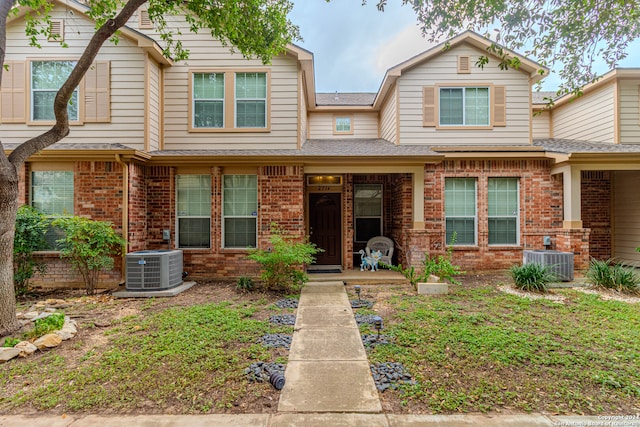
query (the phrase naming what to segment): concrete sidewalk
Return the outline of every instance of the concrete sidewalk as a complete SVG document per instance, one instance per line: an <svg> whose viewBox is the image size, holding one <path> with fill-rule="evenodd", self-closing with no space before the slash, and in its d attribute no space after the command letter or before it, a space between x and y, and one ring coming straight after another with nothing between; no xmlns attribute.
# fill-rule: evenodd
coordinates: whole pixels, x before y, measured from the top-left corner
<svg viewBox="0 0 640 427"><path fill-rule="evenodd" d="M295 328L285 374L286 383L279 400L278 412L303 412L326 413L338 412L361 413L380 413L382 410L378 395L371 373L367 357L343 282L310 282L303 289L299 301Z"/></svg>

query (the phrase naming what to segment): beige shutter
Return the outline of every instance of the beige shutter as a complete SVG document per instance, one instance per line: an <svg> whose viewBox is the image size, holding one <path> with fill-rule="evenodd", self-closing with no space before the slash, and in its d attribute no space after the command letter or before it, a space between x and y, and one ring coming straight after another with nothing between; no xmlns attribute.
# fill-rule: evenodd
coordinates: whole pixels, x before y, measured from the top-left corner
<svg viewBox="0 0 640 427"><path fill-rule="evenodd" d="M85 117L84 121L87 123L96 122L110 122L110 61L95 61L85 75Z"/></svg>
<svg viewBox="0 0 640 427"><path fill-rule="evenodd" d="M423 126L428 127L436 127L436 105L435 94L436 88L432 86L427 87L423 87Z"/></svg>
<svg viewBox="0 0 640 427"><path fill-rule="evenodd" d="M506 126L506 86L493 86L493 126Z"/></svg>
<svg viewBox="0 0 640 427"><path fill-rule="evenodd" d="M2 86L0 90L0 121L3 123L25 123L26 119L25 91L26 85L25 62L7 61L8 69L5 69L2 79Z"/></svg>
<svg viewBox="0 0 640 427"><path fill-rule="evenodd" d="M153 29L153 24L150 18L149 13L147 9L144 9L139 11L139 28L142 29Z"/></svg>
<svg viewBox="0 0 640 427"><path fill-rule="evenodd" d="M60 20L52 20L50 24L50 34L49 41L58 41L56 42L64 41L64 21Z"/></svg>
<svg viewBox="0 0 640 427"><path fill-rule="evenodd" d="M468 56L458 56L458 74L468 74L471 72L470 69L470 57Z"/></svg>

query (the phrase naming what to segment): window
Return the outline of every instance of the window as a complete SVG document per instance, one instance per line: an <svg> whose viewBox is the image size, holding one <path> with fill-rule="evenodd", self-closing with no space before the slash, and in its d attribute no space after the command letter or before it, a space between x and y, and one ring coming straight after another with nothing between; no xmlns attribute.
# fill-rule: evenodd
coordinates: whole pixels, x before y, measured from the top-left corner
<svg viewBox="0 0 640 427"><path fill-rule="evenodd" d="M228 248L245 248L257 246L257 214L258 208L257 175L223 175L223 247Z"/></svg>
<svg viewBox="0 0 640 427"><path fill-rule="evenodd" d="M56 93L68 77L75 65L75 61L31 61L31 120L36 121L55 121L54 110L53 106ZM78 88L76 88L73 93L68 106L69 121L79 121L78 102Z"/></svg>
<svg viewBox="0 0 640 427"><path fill-rule="evenodd" d="M378 184L365 184L361 185L355 185L354 190L354 206L355 228L355 240L358 242L366 242L373 237L382 235L383 204L382 200L382 185Z"/></svg>
<svg viewBox="0 0 640 427"><path fill-rule="evenodd" d="M353 134L352 125L352 118L349 116L335 116L334 119L334 134Z"/></svg>
<svg viewBox="0 0 640 427"><path fill-rule="evenodd" d="M235 88L236 106L236 128L266 128L267 86L266 73L236 73L236 84Z"/></svg>
<svg viewBox="0 0 640 427"><path fill-rule="evenodd" d="M193 128L220 128L224 127L224 103L225 85L223 73L193 73Z"/></svg>
<svg viewBox="0 0 640 427"><path fill-rule="evenodd" d="M488 243L491 245L514 245L518 244L519 203L518 188L518 178L488 178Z"/></svg>
<svg viewBox="0 0 640 427"><path fill-rule="evenodd" d="M177 227L178 237L177 239L179 248L211 248L210 240L211 200L211 177L208 175L177 175L176 181L177 193Z"/></svg>
<svg viewBox="0 0 640 427"><path fill-rule="evenodd" d="M440 88L440 109L439 114L441 126L490 126L489 99L489 87L463 87L461 88Z"/></svg>
<svg viewBox="0 0 640 427"><path fill-rule="evenodd" d="M190 72L190 90L189 113L190 117L189 132L195 132L269 132L269 87L270 75L269 71L246 71L240 72L220 70L196 71Z"/></svg>
<svg viewBox="0 0 640 427"><path fill-rule="evenodd" d="M445 178L445 215L446 243L451 242L454 233L456 233L456 245L476 245L476 180L475 178Z"/></svg>
<svg viewBox="0 0 640 427"><path fill-rule="evenodd" d="M31 175L31 206L51 218L68 215L73 215L74 211L74 176L72 171L33 171ZM61 230L56 227L50 227L45 236L48 245L48 249L55 250L60 249L55 241L64 237Z"/></svg>

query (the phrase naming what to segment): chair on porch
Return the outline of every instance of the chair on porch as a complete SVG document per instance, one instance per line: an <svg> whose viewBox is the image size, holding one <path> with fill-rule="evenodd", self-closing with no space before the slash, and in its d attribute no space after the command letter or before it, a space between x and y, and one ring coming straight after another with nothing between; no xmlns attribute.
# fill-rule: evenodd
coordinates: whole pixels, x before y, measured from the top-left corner
<svg viewBox="0 0 640 427"><path fill-rule="evenodd" d="M381 236L377 236L368 240L367 244L365 249L366 255L370 257L372 251L380 251L382 254L380 261L381 262L387 265L392 265L392 260L394 249L394 244L393 240L387 237Z"/></svg>

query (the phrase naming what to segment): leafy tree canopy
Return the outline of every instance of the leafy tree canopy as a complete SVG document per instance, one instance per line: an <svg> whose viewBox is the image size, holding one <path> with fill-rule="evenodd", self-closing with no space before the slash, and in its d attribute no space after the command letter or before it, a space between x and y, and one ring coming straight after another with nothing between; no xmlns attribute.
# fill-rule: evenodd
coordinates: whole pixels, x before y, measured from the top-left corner
<svg viewBox="0 0 640 427"><path fill-rule="evenodd" d="M629 44L640 37L640 0L448 0L444 1L428 0L402 0L403 4L410 5L416 13L422 32L431 43L453 36L468 28L484 34L501 45L534 60L556 72L561 81L558 94L579 93L581 87L596 80L598 76L593 65L603 61L609 68L613 68L628 55L627 49ZM378 0L377 7L382 11L389 0ZM494 52L506 59L504 52L494 46Z"/></svg>

